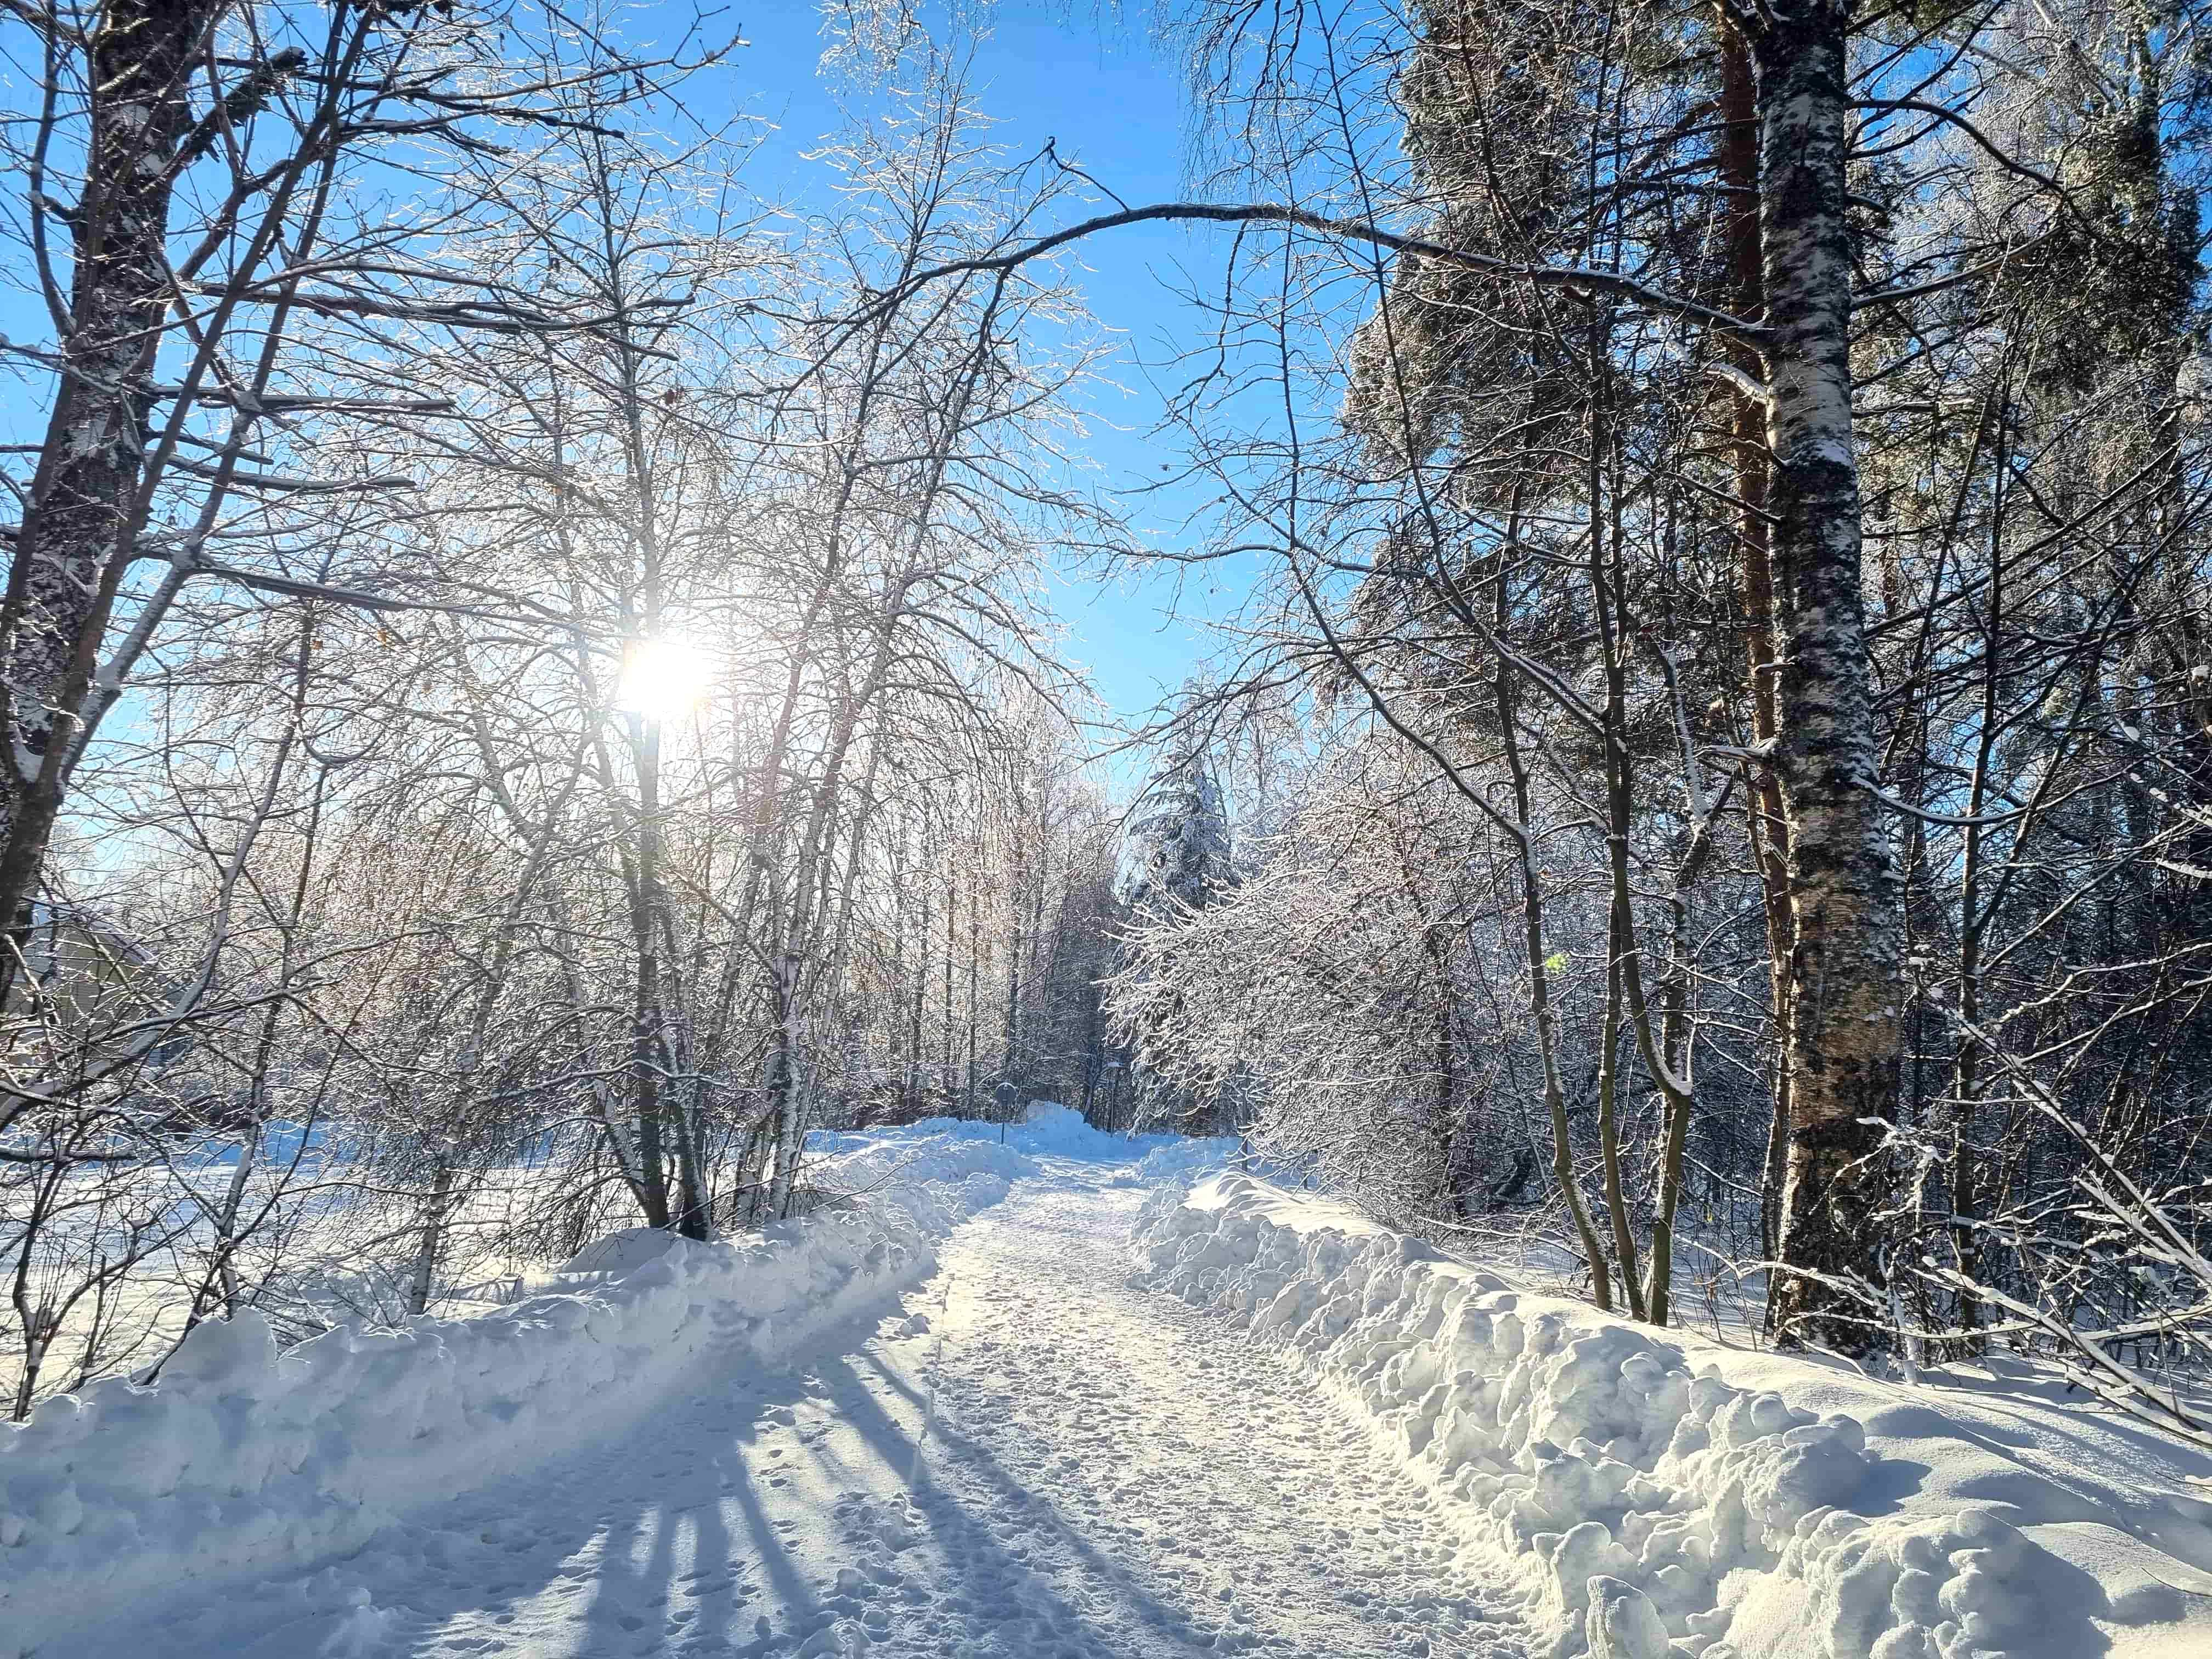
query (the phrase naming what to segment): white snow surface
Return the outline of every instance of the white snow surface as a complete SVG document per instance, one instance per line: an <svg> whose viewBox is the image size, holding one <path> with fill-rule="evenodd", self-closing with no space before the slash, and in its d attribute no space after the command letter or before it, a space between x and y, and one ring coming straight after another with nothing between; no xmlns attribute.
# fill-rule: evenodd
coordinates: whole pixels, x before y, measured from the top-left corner
<svg viewBox="0 0 2212 1659"><path fill-rule="evenodd" d="M817 1136L805 1182L851 1198L741 1244L701 1246L631 1230L592 1244L555 1274L553 1292L470 1320L419 1320L396 1334L337 1332L281 1356L254 1320L204 1327L152 1389L103 1383L0 1438L0 1658L130 1655L136 1659L689 1659L876 1655L880 1659L1148 1659L1244 1651L1305 1659L1866 1656L1868 1659L2174 1659L2212 1654L2212 1489L2207 1462L2033 1383L1887 1385L1832 1367L1644 1330L1441 1255L1329 1201L1227 1170L1235 1144L1105 1137L1056 1107L1006 1128L939 1121L875 1134Z"/></svg>
<svg viewBox="0 0 2212 1659"><path fill-rule="evenodd" d="M1831 1655L1833 1659L2205 1659L2212 1639L2212 1462L2017 1374L1981 1389L1949 1381L1894 1386L1832 1364L1747 1352L1632 1325L1458 1262L1333 1203L1230 1172L1149 1201L1139 1221L1142 1260L1132 1282L1167 1291L1301 1365L1364 1418L1524 1585L1520 1608L1550 1653L1616 1659Z"/></svg>
<svg viewBox="0 0 2212 1659"><path fill-rule="evenodd" d="M757 1239L708 1245L635 1228L590 1245L553 1278L556 1291L472 1318L417 1317L399 1331L335 1330L280 1354L267 1322L252 1311L197 1327L150 1388L113 1378L41 1403L28 1425L0 1432L0 1656L85 1650L65 1638L91 1607L108 1607L223 1577L299 1568L358 1547L401 1515L532 1469L554 1450L626 1431L708 1374L777 1361L835 1322L878 1309L934 1268L933 1240L1008 1190L1000 1148L949 1142L917 1150L904 1182L857 1206L771 1225Z"/></svg>
<svg viewBox="0 0 2212 1659"><path fill-rule="evenodd" d="M542 1461L395 1516L354 1547L290 1559L271 1547L265 1573L215 1592L177 1583L124 1607L88 1598L73 1621L50 1621L39 1652L185 1659L374 1659L489 1653L564 1659L751 1655L1057 1659L1260 1652L1296 1659L1432 1653L1504 1659L1525 1653L1517 1617L1491 1603L1495 1574L1434 1496L1300 1370L1203 1315L1127 1284L1129 1234L1143 1193L1120 1181L1147 1146L1079 1136L1053 1121L1012 1130L1009 1152L1036 1168L1006 1202L978 1213L941 1244L938 1274L875 1322L830 1334L778 1368L695 1352L689 1381L619 1433L545 1422ZM841 1176L860 1165L920 1167L927 1144L998 1146L970 1126L830 1140Z"/></svg>

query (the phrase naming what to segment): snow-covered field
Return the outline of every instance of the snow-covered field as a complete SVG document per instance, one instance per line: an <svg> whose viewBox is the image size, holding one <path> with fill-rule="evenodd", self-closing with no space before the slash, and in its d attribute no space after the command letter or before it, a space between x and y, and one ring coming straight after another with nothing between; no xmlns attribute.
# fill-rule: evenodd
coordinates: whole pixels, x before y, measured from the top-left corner
<svg viewBox="0 0 2212 1659"><path fill-rule="evenodd" d="M544 1295L467 1320L421 1319L395 1335L337 1332L280 1355L254 1322L203 1328L155 1389L103 1383L0 1438L0 1655L280 1659L877 1654L1080 1659L1249 1651L1335 1659L1389 1656L2203 1656L2212 1641L2212 1465L2023 1380L1888 1385L1816 1364L1638 1330L1377 1229L1327 1201L1228 1172L1229 1144L1109 1139L1056 1110L1012 1131L940 1121L878 1135L822 1137L818 1181L857 1197L741 1245L696 1246L629 1233L587 1248Z"/></svg>

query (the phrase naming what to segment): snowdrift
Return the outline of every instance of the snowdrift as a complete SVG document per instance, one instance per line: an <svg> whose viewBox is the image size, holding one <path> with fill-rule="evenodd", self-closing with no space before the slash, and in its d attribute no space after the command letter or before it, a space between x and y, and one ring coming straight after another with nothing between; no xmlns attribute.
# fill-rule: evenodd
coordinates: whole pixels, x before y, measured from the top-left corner
<svg viewBox="0 0 2212 1659"><path fill-rule="evenodd" d="M1358 1403L1430 1486L1469 1505L1470 1517L1526 1575L1532 1620L1558 1658L1885 1659L2205 1659L2212 1644L2212 1462L2080 1404L2027 1392L1890 1385L1801 1359L1741 1352L1600 1316L1583 1304L1528 1292L1328 1203L1224 1173L1182 1196L1163 1192L1139 1213L1138 1281L1175 1294L1284 1347Z"/></svg>
<svg viewBox="0 0 2212 1659"><path fill-rule="evenodd" d="M1124 1164L1157 1152L1170 1152L1194 1160L1224 1159L1237 1147L1234 1139L1188 1138L1174 1133L1121 1134L1092 1128L1076 1109L1048 1101L1030 1102L1022 1121L1005 1124L983 1120L933 1117L895 1128L851 1132L814 1131L808 1138L809 1149L837 1155L839 1169L852 1170L856 1156L908 1161L957 1143L967 1157L988 1156L977 1150L986 1146L997 1148L1009 1162L1000 1167L1035 1174L1034 1158L1059 1158L1083 1162Z"/></svg>
<svg viewBox="0 0 2212 1659"><path fill-rule="evenodd" d="M1193 1138L1174 1133L1126 1134L1100 1131L1090 1126L1074 1108L1040 1100L1028 1104L1023 1121L1004 1125L985 1121L935 1117L895 1128L854 1132L816 1132L808 1136L809 1152L830 1155L830 1174L811 1164L805 1179L848 1192L902 1178L902 1171L953 1154L1016 1179L1044 1172L1041 1158L1114 1166L1111 1185L1147 1186L1189 1182L1225 1166L1237 1155L1238 1143L1234 1138Z"/></svg>
<svg viewBox="0 0 2212 1659"><path fill-rule="evenodd" d="M881 1307L933 1270L933 1243L964 1216L1006 1195L1007 1160L945 1144L907 1158L904 1185L876 1193L865 1206L823 1211L736 1243L701 1244L638 1228L591 1245L555 1277L557 1290L472 1319L416 1318L398 1332L335 1331L279 1354L267 1323L253 1313L197 1328L150 1388L115 1378L43 1403L28 1425L0 1432L0 1659L19 1659L85 1619L177 1586L249 1572L263 1576L356 1548L397 1516L538 1463L564 1447L627 1431L677 1389L710 1387L718 1374L781 1358L830 1325Z"/></svg>

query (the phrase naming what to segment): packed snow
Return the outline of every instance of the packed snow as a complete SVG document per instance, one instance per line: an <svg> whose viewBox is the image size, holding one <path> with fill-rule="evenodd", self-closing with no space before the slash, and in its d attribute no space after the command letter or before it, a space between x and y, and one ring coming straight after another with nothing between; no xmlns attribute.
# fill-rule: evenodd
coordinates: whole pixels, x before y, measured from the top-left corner
<svg viewBox="0 0 2212 1659"><path fill-rule="evenodd" d="M150 1388L115 1377L43 1402L29 1423L0 1437L0 1655L54 1652L92 1607L112 1606L217 1577L307 1567L356 1549L399 1516L534 1468L552 1450L626 1432L714 1370L778 1362L828 1326L881 1306L933 1270L933 1241L1008 1189L998 1150L950 1141L923 1152L909 1181L860 1206L770 1226L759 1239L707 1246L636 1228L591 1245L553 1276L549 1292L471 1319L416 1318L398 1331L339 1328L279 1354L268 1322L253 1312L197 1327Z"/></svg>
<svg viewBox="0 0 2212 1659"><path fill-rule="evenodd" d="M942 1120L881 1133L817 1137L806 1182L830 1201L752 1241L703 1246L635 1229L589 1244L528 1300L470 1319L416 1319L398 1333L336 1332L282 1354L253 1318L203 1327L152 1387L101 1383L0 1438L0 1656L140 1653L171 1659L429 1659L429 1656L949 1656L1093 1659L1246 1651L1324 1659L1508 1656L2177 1659L2212 1650L2212 1464L2023 1377L1891 1385L1833 1367L1637 1328L1376 1227L1342 1206L1247 1174L1233 1143L1103 1137L1053 1107L1010 1127Z"/></svg>
<svg viewBox="0 0 2212 1659"><path fill-rule="evenodd" d="M1453 1261L1338 1206L1230 1172L1152 1201L1144 1218L1139 1281L1170 1292L1300 1363L1374 1425L1431 1489L1449 1496L1524 1585L1524 1607L1556 1654L1624 1659L1818 1655L1837 1659L1964 1659L1969 1656L2180 1659L2212 1651L2212 1461L2016 1377L2005 1389L1878 1382L1844 1369L1647 1330Z"/></svg>

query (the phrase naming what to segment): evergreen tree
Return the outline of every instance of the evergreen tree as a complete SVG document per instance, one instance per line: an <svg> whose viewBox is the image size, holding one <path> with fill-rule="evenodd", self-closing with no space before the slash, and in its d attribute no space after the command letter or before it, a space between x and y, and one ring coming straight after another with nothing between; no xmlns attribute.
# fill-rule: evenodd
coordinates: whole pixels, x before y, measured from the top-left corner
<svg viewBox="0 0 2212 1659"><path fill-rule="evenodd" d="M1116 864L1113 890L1116 901L1139 915L1177 904L1196 908L1234 880L1229 828L1219 787L1200 750L1192 750L1177 753L1152 777L1129 817Z"/></svg>

